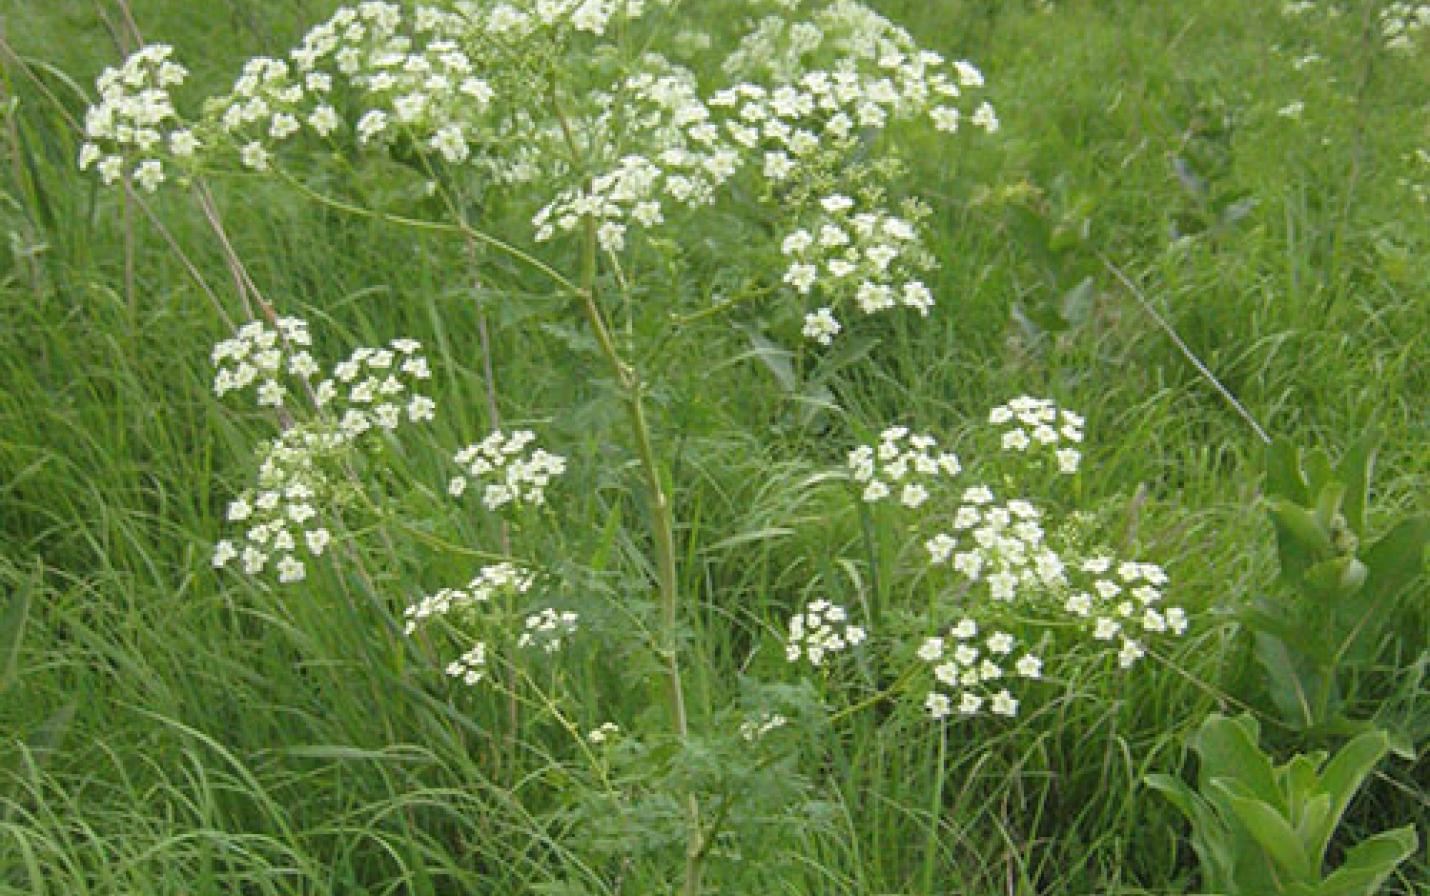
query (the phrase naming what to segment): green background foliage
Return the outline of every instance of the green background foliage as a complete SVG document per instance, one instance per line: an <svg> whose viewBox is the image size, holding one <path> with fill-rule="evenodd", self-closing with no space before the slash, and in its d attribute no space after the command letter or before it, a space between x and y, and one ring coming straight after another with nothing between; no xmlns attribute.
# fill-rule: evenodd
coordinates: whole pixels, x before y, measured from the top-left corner
<svg viewBox="0 0 1430 896"><path fill-rule="evenodd" d="M1147 772L1182 768L1186 741L1212 709L1261 709L1265 744L1294 747L1295 726L1278 727L1241 614L1253 598L1277 592L1276 540L1259 497L1263 444L1109 271L1115 264L1268 433L1337 455L1375 423L1384 436L1364 527L1375 534L1430 506L1430 216L1409 185L1430 177L1413 152L1430 146L1430 56L1385 53L1372 26L1375 3L1347 3L1341 18L1284 19L1271 1L880 2L873 4L932 48L980 65L1004 126L996 138L951 146L942 135L909 133L910 181L934 208L935 314L869 322L846 349L781 365L751 330L731 327L711 345L677 344L647 359L662 456L673 458L684 591L699 603L688 625L694 702L798 711L810 695L742 692L740 673L779 665L778 631L829 557L860 541L858 514L813 487L814 477L877 427L904 421L959 445L989 407L1019 393L1046 394L1089 418L1078 500L1108 543L1164 565L1194 620L1190 637L1129 675L1091 662L1025 718L954 726L944 744L926 720L861 717L799 745L800 773L696 742L679 757L632 757L620 773L654 792L653 770L710 787L737 782L753 852L722 851L714 872L730 893L1186 893L1199 881L1178 812L1142 786ZM228 334L168 241L218 290L229 276L199 213L178 194L147 200L159 222L75 170L76 131L96 74L124 54L124 31L111 5L0 0L0 169L0 552L0 894L652 893L607 871L667 835L659 799L642 800L634 829L593 829L587 788L569 772L565 733L538 727L513 743L499 734L500 699L449 683L418 661L355 582L328 570L298 600L213 572L208 554L266 423L224 410L209 392L208 346ZM462 577L496 530L443 498L446 450L486 430L476 309L489 313L505 420L541 423L572 460L561 511L583 538L550 547L590 570L628 569L644 550L625 529L632 481L600 435L621 412L576 318L553 303L502 301L542 287L513 269L470 284L461 245L324 210L274 185L237 177L215 189L236 248L285 313L306 316L329 357L403 333L423 340L436 368L441 412L426 451L390 452L393 480L430 484L393 497L406 548L366 558L395 607ZM246 56L281 52L334 3L135 0L132 12L147 40L173 43L205 92L221 88ZM1370 833L1426 820L1424 742L1373 772L1329 848L1333 862ZM632 656L593 656L568 671L578 720L584 704L634 716L647 701ZM1424 576L1409 585L1402 657L1425 651ZM1430 873L1422 852L1392 874L1385 892L1417 893ZM399 196L413 185L376 165L346 187ZM583 613L629 585L614 574L591 576ZM490 230L527 227L495 210ZM1300 119L1276 114L1295 99L1306 103Z"/></svg>

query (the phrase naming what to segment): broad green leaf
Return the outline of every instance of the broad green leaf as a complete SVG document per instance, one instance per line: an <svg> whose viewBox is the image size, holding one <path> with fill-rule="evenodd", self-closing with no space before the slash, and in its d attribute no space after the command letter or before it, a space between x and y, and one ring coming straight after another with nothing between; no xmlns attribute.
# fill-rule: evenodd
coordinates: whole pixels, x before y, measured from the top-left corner
<svg viewBox="0 0 1430 896"><path fill-rule="evenodd" d="M1285 721L1301 729L1309 728L1322 721L1318 695L1322 692L1325 680L1324 673L1302 653L1292 653L1283 641L1273 635L1259 632L1255 635L1255 658L1266 672L1268 693Z"/></svg>
<svg viewBox="0 0 1430 896"><path fill-rule="evenodd" d="M1268 508L1275 524L1289 535L1301 549L1300 553L1305 559L1297 564L1298 570L1335 554L1329 531L1321 525L1313 513L1300 505L1283 499L1273 498L1268 500Z"/></svg>
<svg viewBox="0 0 1430 896"><path fill-rule="evenodd" d="M789 396L798 393L800 386L799 378L791 361L791 351L775 343L752 327L737 324L736 328L745 333L751 345L751 350L746 354L761 362L774 378L784 392Z"/></svg>
<svg viewBox="0 0 1430 896"><path fill-rule="evenodd" d="M1393 598L1426 571L1426 553L1430 543L1430 514L1420 514L1404 519L1373 544L1361 557L1369 569L1366 590L1373 599Z"/></svg>
<svg viewBox="0 0 1430 896"><path fill-rule="evenodd" d="M1233 779L1219 779L1211 780L1211 788L1221 793L1223 802L1228 806L1266 852L1285 872L1299 880L1309 880L1315 875L1307 852L1284 816L1271 803L1252 797L1238 794L1237 782Z"/></svg>
<svg viewBox="0 0 1430 896"><path fill-rule="evenodd" d="M1385 754L1388 748L1388 738L1383 731L1369 731L1354 738L1332 757L1323 770L1321 776L1321 788L1331 799L1325 830L1311 845L1318 857L1323 854L1331 834L1352 798L1359 789L1365 778Z"/></svg>
<svg viewBox="0 0 1430 896"><path fill-rule="evenodd" d="M1061 317L1074 326L1081 326L1089 319L1094 304L1095 296L1094 284L1091 277L1084 277L1080 282L1062 296L1060 307Z"/></svg>
<svg viewBox="0 0 1430 896"><path fill-rule="evenodd" d="M1356 593L1364 584L1367 578L1367 567L1353 556L1339 556L1315 564L1305 570L1303 588L1310 592L1310 596L1323 603L1333 604Z"/></svg>
<svg viewBox="0 0 1430 896"><path fill-rule="evenodd" d="M1367 839L1348 850L1344 861L1339 868L1324 879L1317 891L1317 896L1372 896L1395 868L1418 849L1418 837L1413 824L1401 828L1380 833Z"/></svg>
<svg viewBox="0 0 1430 896"><path fill-rule="evenodd" d="M1299 452L1292 442L1283 437L1279 437L1266 448L1265 463L1267 481L1266 490L1268 496L1280 497L1302 505L1309 501L1308 487L1300 466Z"/></svg>
<svg viewBox="0 0 1430 896"><path fill-rule="evenodd" d="M1188 818L1192 826L1191 843L1202 865L1205 887L1213 892L1231 889L1234 881L1235 857L1229 842L1231 835L1223 820L1204 799L1179 779L1165 774L1152 774L1145 778L1147 784L1161 793Z"/></svg>
<svg viewBox="0 0 1430 896"><path fill-rule="evenodd" d="M1345 495L1342 510L1352 531L1359 537L1365 538L1365 508L1377 454L1383 435L1377 427L1371 426L1343 455L1336 469L1337 478L1345 486Z"/></svg>
<svg viewBox="0 0 1430 896"><path fill-rule="evenodd" d="M1320 527L1330 533L1335 516L1340 510L1345 494L1345 487L1342 483L1331 481L1322 486L1318 491L1315 508L1315 518Z"/></svg>
<svg viewBox="0 0 1430 896"><path fill-rule="evenodd" d="M1304 468L1309 488L1309 493L1314 496L1318 496L1326 486L1334 481L1334 473L1328 457L1325 452L1318 448L1307 453L1304 460Z"/></svg>
<svg viewBox="0 0 1430 896"><path fill-rule="evenodd" d="M601 572L607 569L613 551L621 530L622 518L622 503L618 501L612 503L603 526L601 537L594 546L587 565L594 571Z"/></svg>
<svg viewBox="0 0 1430 896"><path fill-rule="evenodd" d="M1244 714L1234 719L1213 713L1203 724L1192 742L1201 760L1199 778L1204 794L1211 781L1220 778L1241 782L1251 795L1279 809L1285 809L1275 780L1270 762L1257 745L1259 729L1253 717Z"/></svg>
<svg viewBox="0 0 1430 896"><path fill-rule="evenodd" d="M1334 827L1334 821L1330 821L1330 812L1332 803L1330 795L1325 793L1319 793L1314 795L1307 794L1298 816L1293 816L1296 836L1306 850L1314 869L1319 869L1324 858L1322 844Z"/></svg>
<svg viewBox="0 0 1430 896"><path fill-rule="evenodd" d="M1292 615L1296 607L1291 598L1280 599L1263 595L1255 598L1250 605L1243 608L1239 616L1242 623L1254 632L1263 632L1276 637L1285 642L1301 645L1318 638L1321 634L1319 624L1312 630L1299 618Z"/></svg>
<svg viewBox="0 0 1430 896"><path fill-rule="evenodd" d="M1287 795L1289 804L1289 817L1299 825L1299 819L1305 810L1307 803L1319 792L1319 769L1325 758L1323 753L1309 755L1298 754L1279 770L1281 783Z"/></svg>

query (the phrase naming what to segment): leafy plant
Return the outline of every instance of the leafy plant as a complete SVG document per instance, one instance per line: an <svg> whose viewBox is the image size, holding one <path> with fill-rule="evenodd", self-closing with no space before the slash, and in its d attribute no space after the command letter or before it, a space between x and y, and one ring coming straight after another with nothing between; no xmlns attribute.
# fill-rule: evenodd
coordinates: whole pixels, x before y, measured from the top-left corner
<svg viewBox="0 0 1430 896"><path fill-rule="evenodd" d="M1288 587L1281 597L1261 596L1245 611L1244 620L1254 633L1256 659L1264 671L1270 698L1284 720L1299 730L1345 727L1355 709L1356 684L1392 646L1400 648L1391 664L1403 670L1400 690L1413 694L1420 690L1415 670L1423 668L1427 652L1421 625L1395 626L1397 599L1423 575L1430 537L1430 515L1417 514L1399 521L1378 539L1371 540L1367 525L1367 500L1380 433L1371 430L1347 451L1335 467L1320 450L1306 455L1282 438L1267 449L1267 506L1276 532L1281 581ZM1426 724L1413 699L1407 717L1400 722L1411 741Z"/></svg>
<svg viewBox="0 0 1430 896"><path fill-rule="evenodd" d="M1250 714L1234 718L1212 713L1190 742L1200 761L1196 792L1180 779L1162 773L1148 776L1147 783L1165 795L1192 823L1192 844L1202 866L1204 888L1211 893L1302 896L1349 896L1374 893L1397 865L1415 851L1419 842L1413 824L1377 834L1349 849L1339 868L1323 875L1327 850L1340 818L1361 784L1389 748L1386 734L1369 730L1350 741L1328 761L1326 753L1299 754L1286 763L1275 767L1258 746L1259 726Z"/></svg>

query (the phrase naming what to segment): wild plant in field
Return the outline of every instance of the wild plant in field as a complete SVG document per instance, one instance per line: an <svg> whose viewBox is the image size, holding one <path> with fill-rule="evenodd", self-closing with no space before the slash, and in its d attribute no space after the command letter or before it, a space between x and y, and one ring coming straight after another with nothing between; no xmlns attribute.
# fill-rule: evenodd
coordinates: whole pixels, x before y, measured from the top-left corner
<svg viewBox="0 0 1430 896"><path fill-rule="evenodd" d="M1086 663L1089 651L1114 656L1118 668L1130 668L1146 655L1149 640L1183 634L1189 625L1185 610L1162 603L1169 576L1157 564L1121 559L1090 544L1075 523L1057 520L1030 497L1048 477L1063 478L1076 475L1082 455L1070 445L1082 445L1084 418L1047 400L1021 396L989 411L985 458L994 458L1003 477L999 486L1033 490L1005 499L927 435L911 435L905 426L883 430L876 445L859 446L849 454L848 473L864 505L884 507L882 525L907 531L922 547L922 561L908 568L890 567L882 575L896 582L888 630L873 633L891 656L903 656L910 670L895 679L936 722L952 715L1016 715L1020 702L1011 682L1061 674L1062 652Z"/></svg>
<svg viewBox="0 0 1430 896"><path fill-rule="evenodd" d="M250 59L230 89L187 117L167 91L185 78L167 47L147 47L100 78L101 101L88 115L81 165L152 191L167 181L193 184L212 213L204 179L228 172L272 178L329 207L460 239L479 266L496 257L538 278L578 316L625 409L624 438L645 499L646 534L627 539L646 553L624 570L632 594L617 604L629 624L611 646L629 656L634 633L642 670L659 682L663 711L610 721L601 706L573 707L555 683L537 685L532 663L559 664L567 647L601 631L583 614L548 601L575 560L539 556L541 528L559 528L565 457L536 446L532 431L503 429L491 399L491 434L455 453L446 495L502 519L499 554L466 581L416 598L401 612L403 628L455 680L507 694L509 738L521 737L520 704L567 731L589 791L575 817L623 874L635 856L650 888L700 893L732 836L754 849L763 826L793 822L806 780L789 772L795 729L811 730L872 703L840 690L843 674L871 653L875 699L904 696L936 723L979 714L1013 717L1028 698L1013 685L1053 674L1060 644L1094 644L1130 668L1154 637L1185 630L1185 613L1163 605L1163 570L1093 549L1076 529L1059 525L1019 490L1074 476L1081 460L1082 418L1047 401L1020 397L989 414L993 480L976 479L931 436L895 426L850 453L846 473L866 511L923 547L919 563L871 570L892 588L883 607L813 595L788 617L784 657L821 681L747 681L745 703L692 706L687 671L696 596L683 590L672 459L661 455L647 377L653 347L697 343L714 319L745 317L816 354L871 315L933 312L936 298L920 277L937 263L922 238L930 207L904 190L893 128L921 125L943 133L1000 128L977 67L920 48L908 34L859 3L768 0L702 5L702 13L748 16L749 30L723 60L718 87L696 73L705 47L698 41L660 43L677 4L636 0L459 1L441 7L362 2L315 26L285 58ZM434 399L416 389L433 371L412 339L357 350L326 372L309 351L308 326L260 304L265 320L248 322L214 349L216 394L251 394L280 432L259 450L257 483L232 501L226 519L239 530L216 545L213 564L295 583L339 545L342 512L364 493L364 459L439 413ZM396 162L426 197L396 211L328 192L314 173L333 161L358 166L375 156ZM716 252L733 288L715 295L685 289L661 304L639 298L701 252ZM741 222L716 250L673 238L689 216ZM515 233L495 235L469 216L497 198L525 224Z"/></svg>
<svg viewBox="0 0 1430 896"><path fill-rule="evenodd" d="M1413 54L1426 31L1430 29L1430 4L1394 0L1380 7L1376 12L1376 23L1381 42L1386 49L1398 54ZM1311 0L1295 0L1282 5L1282 15L1293 18L1303 18L1319 16L1334 20L1348 20L1353 9L1343 9L1341 4Z"/></svg>

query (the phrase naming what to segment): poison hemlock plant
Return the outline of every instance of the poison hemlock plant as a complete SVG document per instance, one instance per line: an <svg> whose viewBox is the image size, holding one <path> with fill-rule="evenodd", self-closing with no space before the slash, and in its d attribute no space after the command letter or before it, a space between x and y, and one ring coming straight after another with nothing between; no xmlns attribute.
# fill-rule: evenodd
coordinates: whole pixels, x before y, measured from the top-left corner
<svg viewBox="0 0 1430 896"><path fill-rule="evenodd" d="M511 283L510 305L536 292L586 327L564 344L601 370L624 412L598 435L628 454L619 476L645 512L609 507L599 558L628 543L623 570L582 567L571 547L591 538L590 520L552 510L569 498L567 456L537 446L537 433L503 428L495 363L485 354L489 435L455 453L442 450L446 495L485 510L499 550L450 552L484 561L447 587L410 597L394 632L468 690L505 699L504 753L540 755L551 792L529 800L570 838L538 892L750 892L779 883L742 859L797 841L821 814L812 783L829 756L806 746L812 732L905 697L890 723L936 728L940 753L923 876L931 893L939 847L946 726L1015 717L1039 679L1061 680L1060 655L1131 670L1158 639L1187 631L1186 612L1163 601L1169 578L1160 565L1124 557L1046 511L1033 485L1075 481L1082 458L1083 417L1048 400L1020 397L988 412L989 448L969 471L931 436L890 425L817 481L852 491L884 550L846 558L813 578L782 632L766 626L787 661L734 699L694 640L700 605L677 515L687 486L664 441L662 354L709 352L732 318L818 358L872 315L930 315L936 300L921 278L936 262L924 239L931 208L903 191L898 143L884 133L897 121L947 133L999 130L976 67L920 48L906 32L856 2L731 1L731 10L765 14L724 58L722 83L708 91L686 62L642 49L670 23L672 2L545 0L530 7L464 0L439 8L365 2L336 12L282 59L252 58L227 95L212 98L190 119L169 95L187 76L167 46L147 46L101 76L78 163L105 181L154 192L166 183L189 185L227 248L207 178L225 174L277 180L324 206L451 238L472 260L453 280ZM354 567L372 603L394 617L394 597L363 572L352 534L370 524L398 467L387 464L441 416L432 366L416 339L392 338L326 366L304 319L282 315L231 253L247 319L213 350L216 394L250 399L279 429L257 452L257 476L227 504L228 537L215 544L213 565L265 582L309 590ZM744 286L715 298L694 281L666 291L667 272L694 269L705 249L662 234L671 222L711 208L743 233L718 248L719 267ZM396 211L343 195L309 169L335 161L358 168L378 157L395 161L430 200ZM645 698L582 693L566 670L607 657L611 681L652 685ZM469 209L507 206L518 218L469 220ZM600 580L620 581L595 599L580 595ZM644 530L618 531L627 516L644 520Z"/></svg>
<svg viewBox="0 0 1430 896"><path fill-rule="evenodd" d="M1348 849L1339 867L1326 874L1326 854L1338 822L1362 783L1389 748L1385 733L1371 730L1354 738L1329 759L1324 752L1301 754L1276 767L1259 747L1259 726L1250 714L1232 718L1213 713L1190 741L1199 761L1197 790L1175 777L1157 773L1146 778L1149 785L1163 793L1192 823L1191 839L1203 873L1202 890L1226 896L1370 896L1419 844L1414 824L1379 833Z"/></svg>

